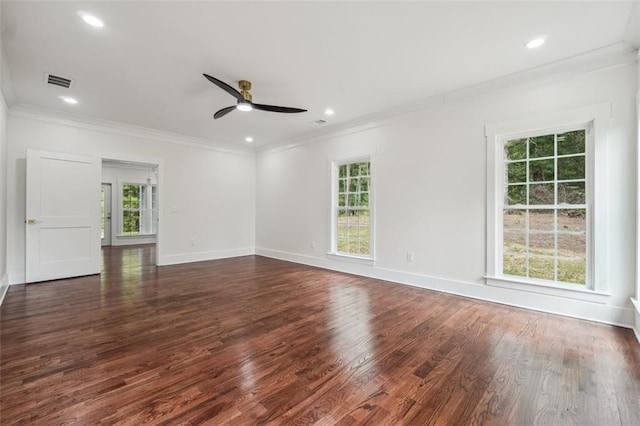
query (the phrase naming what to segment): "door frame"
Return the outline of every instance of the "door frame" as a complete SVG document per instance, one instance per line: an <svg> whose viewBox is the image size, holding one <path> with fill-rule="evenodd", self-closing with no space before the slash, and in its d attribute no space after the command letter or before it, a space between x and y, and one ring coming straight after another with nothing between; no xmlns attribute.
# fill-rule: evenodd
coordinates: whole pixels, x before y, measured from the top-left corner
<svg viewBox="0 0 640 426"><path fill-rule="evenodd" d="M157 179L158 215L158 221L156 231L156 256L155 263L158 267L164 264L162 260L164 251L163 224L162 215L164 211L164 159L160 158L140 157L124 154L104 153L96 155L103 161L113 161L127 163L132 163L155 167L157 175ZM113 194L113 185L112 192Z"/></svg>
<svg viewBox="0 0 640 426"><path fill-rule="evenodd" d="M101 190L104 190L104 211L105 217L103 218L104 234L104 238L101 239L101 246L112 246L112 222L113 218L112 209L112 193L113 189L111 183L101 182ZM109 221L107 226L107 220Z"/></svg>

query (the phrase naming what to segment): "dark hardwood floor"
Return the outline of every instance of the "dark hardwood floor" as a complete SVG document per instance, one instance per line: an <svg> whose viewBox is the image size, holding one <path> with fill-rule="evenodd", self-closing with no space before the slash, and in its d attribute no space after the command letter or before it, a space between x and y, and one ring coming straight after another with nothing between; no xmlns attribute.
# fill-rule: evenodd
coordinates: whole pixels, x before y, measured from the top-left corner
<svg viewBox="0 0 640 426"><path fill-rule="evenodd" d="M494 304L253 256L155 268L153 247L105 248L103 275L11 287L0 310L1 344L1 424L15 424L282 424L535 425L640 425L640 347L630 330Z"/></svg>

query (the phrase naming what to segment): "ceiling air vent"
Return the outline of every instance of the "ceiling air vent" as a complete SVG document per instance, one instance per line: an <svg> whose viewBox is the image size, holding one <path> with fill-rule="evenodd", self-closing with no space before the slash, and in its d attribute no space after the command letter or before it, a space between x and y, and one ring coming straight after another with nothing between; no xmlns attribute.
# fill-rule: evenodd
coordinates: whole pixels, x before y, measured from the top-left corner
<svg viewBox="0 0 640 426"><path fill-rule="evenodd" d="M47 73L46 76L47 83L50 84L63 87L65 88L69 88L72 84L72 80L67 78L62 77Z"/></svg>

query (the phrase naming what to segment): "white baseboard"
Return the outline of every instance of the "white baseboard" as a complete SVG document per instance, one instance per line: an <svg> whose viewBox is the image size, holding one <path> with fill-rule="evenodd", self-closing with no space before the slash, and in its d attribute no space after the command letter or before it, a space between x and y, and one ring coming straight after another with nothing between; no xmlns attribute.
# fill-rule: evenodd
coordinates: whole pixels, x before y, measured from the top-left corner
<svg viewBox="0 0 640 426"><path fill-rule="evenodd" d="M171 255L163 255L158 260L158 266L162 266L178 264L204 261L235 257L251 255L255 254L254 248L242 248L238 249L224 250L188 253Z"/></svg>
<svg viewBox="0 0 640 426"><path fill-rule="evenodd" d="M631 298L631 301L635 308L635 320L633 330L638 341L640 344L640 300L637 298Z"/></svg>
<svg viewBox="0 0 640 426"><path fill-rule="evenodd" d="M8 290L9 281L8 274L4 274L1 280L0 281L0 306L1 306L4 300L4 298Z"/></svg>
<svg viewBox="0 0 640 426"><path fill-rule="evenodd" d="M256 248L257 255L368 277L389 281L400 284L408 285L511 306L609 324L629 328L634 328L634 310L627 308L580 300L574 300L556 296L526 292L520 290L489 286L483 283L478 283L459 281L360 264L320 257L310 256L263 248Z"/></svg>

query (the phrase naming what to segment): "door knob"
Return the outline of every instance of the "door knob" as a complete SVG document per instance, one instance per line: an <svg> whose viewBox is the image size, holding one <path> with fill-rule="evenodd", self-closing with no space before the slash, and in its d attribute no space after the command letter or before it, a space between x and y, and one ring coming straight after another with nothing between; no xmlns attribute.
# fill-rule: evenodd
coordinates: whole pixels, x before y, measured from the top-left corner
<svg viewBox="0 0 640 426"><path fill-rule="evenodd" d="M35 219L27 219L27 224L32 225L36 224L37 222L37 220Z"/></svg>

